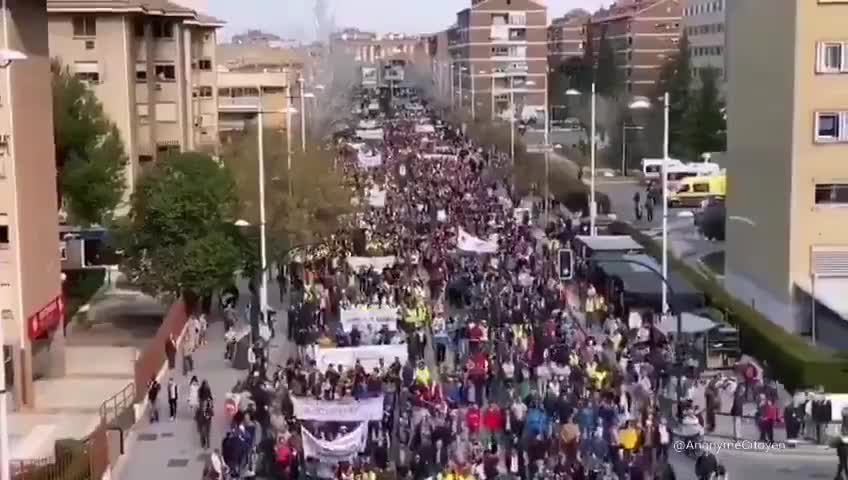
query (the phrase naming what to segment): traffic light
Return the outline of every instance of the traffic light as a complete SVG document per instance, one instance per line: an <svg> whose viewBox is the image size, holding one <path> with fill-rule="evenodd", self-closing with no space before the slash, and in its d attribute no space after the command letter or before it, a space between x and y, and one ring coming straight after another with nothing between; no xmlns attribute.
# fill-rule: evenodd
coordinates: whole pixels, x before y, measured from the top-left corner
<svg viewBox="0 0 848 480"><path fill-rule="evenodd" d="M560 249L558 252L558 260L559 276L561 280L570 280L573 278L574 268L574 259L572 250L568 249Z"/></svg>

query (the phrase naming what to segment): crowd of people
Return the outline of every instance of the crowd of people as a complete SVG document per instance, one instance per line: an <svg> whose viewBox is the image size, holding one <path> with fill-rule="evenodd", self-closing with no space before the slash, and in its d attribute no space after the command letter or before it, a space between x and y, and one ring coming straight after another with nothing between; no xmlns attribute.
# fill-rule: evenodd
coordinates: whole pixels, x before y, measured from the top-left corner
<svg viewBox="0 0 848 480"><path fill-rule="evenodd" d="M603 308L584 268L582 277L563 281L557 259L558 248L568 245L583 227L570 216L555 215L547 225L539 223L539 205L526 205L509 179L497 175L509 166L509 157L477 147L458 127L418 112L383 120L384 140L373 147L383 156L380 164L358 165L355 152L343 154L345 175L358 192L383 191L386 199L361 210L346 232L340 232L298 268L292 270L287 334L298 346L297 354L269 378L264 366L251 399L269 390L275 397L235 419L222 455L230 472L255 474L255 468L245 466L251 448L268 460L268 474L278 478L334 476L342 480L382 478L390 471L402 479L481 480L505 476L526 479L597 480L675 479L668 451L674 435L697 441L704 435L704 415L691 404L680 405L680 420L668 417L672 409L662 403L660 392L672 387L674 348L649 314L625 321ZM325 441L343 438L358 427L354 423L297 419L292 402L300 397L328 402L362 400L383 395L385 401L382 421L368 421L368 440L359 455L332 463L303 455L303 432ZM405 354L372 362L322 363L317 354L321 348L405 345ZM342 312L356 308L397 312L395 321L349 325L339 319ZM700 479L722 478L723 468L710 453L697 452Z"/></svg>

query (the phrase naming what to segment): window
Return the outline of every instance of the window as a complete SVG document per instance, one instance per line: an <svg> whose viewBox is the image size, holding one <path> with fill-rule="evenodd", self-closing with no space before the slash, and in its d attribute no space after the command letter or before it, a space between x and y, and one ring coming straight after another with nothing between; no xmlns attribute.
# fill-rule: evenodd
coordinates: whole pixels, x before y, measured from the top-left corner
<svg viewBox="0 0 848 480"><path fill-rule="evenodd" d="M840 120L841 116L839 113L829 112L825 112L821 113L817 113L816 120L816 142L835 142L840 140Z"/></svg>
<svg viewBox="0 0 848 480"><path fill-rule="evenodd" d="M693 186L693 192L700 193L708 193L710 192L710 188L709 183L703 182L705 183L694 183Z"/></svg>
<svg viewBox="0 0 848 480"><path fill-rule="evenodd" d="M843 183L839 184L815 184L815 205L848 205L848 183Z"/></svg>
<svg viewBox="0 0 848 480"><path fill-rule="evenodd" d="M846 71L844 59L845 44L840 42L823 42L818 44L818 66L817 71L820 73L836 73Z"/></svg>
<svg viewBox="0 0 848 480"><path fill-rule="evenodd" d="M139 155L138 158L138 162L143 166L149 164L153 161L153 156L151 155Z"/></svg>
<svg viewBox="0 0 848 480"><path fill-rule="evenodd" d="M527 51L527 47L526 47L520 46L522 47L509 47L509 56L512 57L526 57Z"/></svg>
<svg viewBox="0 0 848 480"><path fill-rule="evenodd" d="M136 63L136 82L147 82L147 64L143 62L138 62L140 63Z"/></svg>
<svg viewBox="0 0 848 480"><path fill-rule="evenodd" d="M145 22L141 19L137 19L134 23L134 33L135 37L141 38L144 37L145 29Z"/></svg>
<svg viewBox="0 0 848 480"><path fill-rule="evenodd" d="M67 247L65 242L61 242L59 248L60 260L67 260Z"/></svg>
<svg viewBox="0 0 848 480"><path fill-rule="evenodd" d="M173 22L165 20L156 20L152 22L152 30L154 38L165 39L173 39L174 35L174 26Z"/></svg>
<svg viewBox="0 0 848 480"><path fill-rule="evenodd" d="M212 61L209 59L201 59L197 61L197 69L205 71L209 71L212 70Z"/></svg>
<svg viewBox="0 0 848 480"><path fill-rule="evenodd" d="M0 225L0 249L5 249L9 248L10 240L10 234L8 225Z"/></svg>
<svg viewBox="0 0 848 480"><path fill-rule="evenodd" d="M72 20L73 30L74 37L96 37L96 16L82 15L84 16L74 16Z"/></svg>
<svg viewBox="0 0 848 480"><path fill-rule="evenodd" d="M82 81L97 84L101 81L98 61L86 61L84 62L74 62L73 68L74 76Z"/></svg>
<svg viewBox="0 0 848 480"><path fill-rule="evenodd" d="M141 123L146 123L149 118L149 105L140 103L136 105L136 110L138 118Z"/></svg>
<svg viewBox="0 0 848 480"><path fill-rule="evenodd" d="M199 87L195 87L192 95L196 98L212 98L212 87L208 86L201 86Z"/></svg>
<svg viewBox="0 0 848 480"><path fill-rule="evenodd" d="M509 56L509 48L507 47L493 47L492 50L492 55L495 56L502 56L504 57Z"/></svg>
<svg viewBox="0 0 848 480"><path fill-rule="evenodd" d="M155 116L157 122L167 122L169 123L176 122L178 117L177 112L177 107L176 103L170 102L163 103L155 103Z"/></svg>
<svg viewBox="0 0 848 480"><path fill-rule="evenodd" d="M161 82L172 82L176 80L176 75L175 66L172 64L163 64L165 63L155 65L155 71L156 79Z"/></svg>

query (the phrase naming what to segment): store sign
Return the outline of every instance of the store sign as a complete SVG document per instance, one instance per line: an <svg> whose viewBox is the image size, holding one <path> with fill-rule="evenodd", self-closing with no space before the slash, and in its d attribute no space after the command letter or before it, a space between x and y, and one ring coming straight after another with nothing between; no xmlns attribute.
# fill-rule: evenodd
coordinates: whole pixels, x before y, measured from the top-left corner
<svg viewBox="0 0 848 480"><path fill-rule="evenodd" d="M39 311L28 318L27 322L28 328L28 332L30 339L35 339L47 332L55 328L63 322L64 318L64 301L61 294L51 301Z"/></svg>

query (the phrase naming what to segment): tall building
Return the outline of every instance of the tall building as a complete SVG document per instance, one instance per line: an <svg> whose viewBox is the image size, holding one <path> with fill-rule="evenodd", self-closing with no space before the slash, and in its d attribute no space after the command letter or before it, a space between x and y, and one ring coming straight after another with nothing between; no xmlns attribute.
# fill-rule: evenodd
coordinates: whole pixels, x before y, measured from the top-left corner
<svg viewBox="0 0 848 480"><path fill-rule="evenodd" d="M553 19L548 27L548 60L551 65L562 63L573 57L583 57L587 31L586 26L591 15L584 10L576 9L560 17Z"/></svg>
<svg viewBox="0 0 848 480"><path fill-rule="evenodd" d="M848 347L845 325L848 318L848 168L848 61L845 28L848 23L848 4L843 0L749 0L727 2L727 33L733 47L727 51L728 156L732 159L728 169L726 273L726 288L790 332L810 332L815 323L819 342L842 348Z"/></svg>
<svg viewBox="0 0 848 480"><path fill-rule="evenodd" d="M697 80L705 69L712 69L716 74L719 85L723 88L726 76L725 37L725 29L726 17L725 2L734 0L685 0L683 11L683 31L687 36L689 44L690 58L693 78Z"/></svg>
<svg viewBox="0 0 848 480"><path fill-rule="evenodd" d="M394 33L380 34L362 31L354 28L348 28L335 33L330 36L330 53L342 53L353 57L358 64L375 64L393 58L403 58L413 63L425 64L429 61L427 37Z"/></svg>
<svg viewBox="0 0 848 480"><path fill-rule="evenodd" d="M297 85L298 78L305 74L305 62L301 55L293 50L271 47L266 43L236 43L218 45L218 104L219 126L223 138L227 138L230 132L239 132L255 122L260 109L267 112L277 112L289 106L289 85ZM267 128L283 129L286 125L286 113L269 113L264 115L263 120ZM296 124L300 121L295 116ZM299 95L299 91L292 94Z"/></svg>
<svg viewBox="0 0 848 480"><path fill-rule="evenodd" d="M79 78L87 82L103 105L105 113L117 126L125 143L128 162L127 180L130 193L142 169L168 151L205 150L214 153L218 145L216 50L216 30L223 25L221 21L165 0L102 0L95 6L87 0L48 0L50 53Z"/></svg>
<svg viewBox="0 0 848 480"><path fill-rule="evenodd" d="M510 98L514 99L517 114L523 118L543 117L547 109L547 9L541 0L472 0L471 6L457 13L456 23L449 31L449 40L452 70L451 75L451 88L455 104L461 105L475 116L480 115L491 118L502 117L508 118L510 109Z"/></svg>
<svg viewBox="0 0 848 480"><path fill-rule="evenodd" d="M33 404L32 377L60 374L64 356L63 306L59 252L58 213L51 94L50 53L48 49L47 16L46 0L6 0L0 8L1 22L0 48L21 52L28 58L0 66L0 199L0 318L4 337L3 353L7 384L1 387L13 395L17 406Z"/></svg>
<svg viewBox="0 0 848 480"><path fill-rule="evenodd" d="M608 8L599 10L592 17L588 35L594 54L598 55L602 37L609 41L616 57L616 63L621 73L626 91L635 95L648 95L652 94L663 66L669 58L677 52L681 32L682 10L681 0L620 0Z"/></svg>

